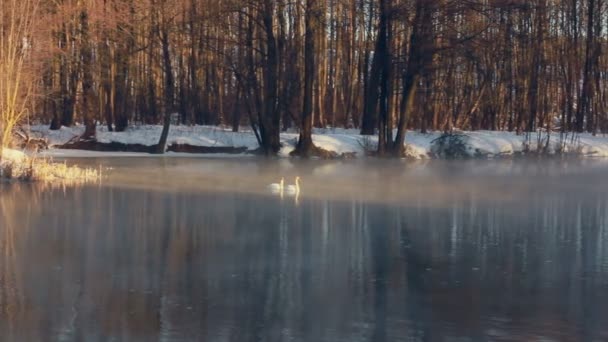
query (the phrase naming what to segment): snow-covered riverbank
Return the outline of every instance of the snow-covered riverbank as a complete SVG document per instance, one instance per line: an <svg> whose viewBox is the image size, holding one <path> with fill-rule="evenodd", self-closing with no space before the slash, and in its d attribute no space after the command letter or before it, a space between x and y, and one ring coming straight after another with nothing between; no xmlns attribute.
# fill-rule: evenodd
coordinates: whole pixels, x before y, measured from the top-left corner
<svg viewBox="0 0 608 342"><path fill-rule="evenodd" d="M513 155L537 149L538 142L548 153L565 152L587 157L608 157L608 136L584 134L562 136L558 133L553 133L549 136L545 133L541 134L517 135L513 132L477 131L473 132L458 132L455 138L458 142L459 153L463 156L488 158ZM204 126L172 126L169 133L168 144L186 144L194 146L221 147L245 147L251 151L258 147L254 134L248 129L236 133L220 127ZM377 136L360 136L358 130L346 129L315 129L313 139L316 145L339 154L353 154L358 157L366 156L366 151L374 149L377 142ZM57 150L52 146L62 145L83 133L84 127L78 126L52 131L46 125L30 126L31 136L47 139L51 149L43 154L54 156L108 156L112 155L127 156L147 155L137 153L89 152ZM98 126L97 141L104 143L115 142L129 144L155 145L163 127L151 125L131 126L126 132L109 132L105 126ZM446 157L445 139L441 140L442 132L435 132L427 134L411 131L406 136L407 156L416 159L439 158ZM298 134L294 132L281 133L282 148L279 155L285 157L294 149Z"/></svg>

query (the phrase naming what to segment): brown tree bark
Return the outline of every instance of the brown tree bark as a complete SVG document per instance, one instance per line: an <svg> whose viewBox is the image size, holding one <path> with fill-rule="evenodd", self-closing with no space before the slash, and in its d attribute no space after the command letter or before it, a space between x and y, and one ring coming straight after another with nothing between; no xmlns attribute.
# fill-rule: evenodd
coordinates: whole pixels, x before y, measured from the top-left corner
<svg viewBox="0 0 608 342"><path fill-rule="evenodd" d="M305 25L304 60L304 85L303 106L301 118L300 134L296 148L293 154L304 157L308 157L315 154L317 149L312 140L313 106L313 88L316 72L315 64L316 44L319 28L319 18L322 14L318 7L318 0L306 0Z"/></svg>
<svg viewBox="0 0 608 342"><path fill-rule="evenodd" d="M261 146L264 154L268 156L275 155L280 149L280 114L278 104L278 67L279 67L277 42L274 32L274 17L275 5L273 0L264 0L262 5L261 14L261 20L263 24L266 52L265 61L263 69L264 77L264 92L263 115L260 121L260 132L263 145Z"/></svg>
<svg viewBox="0 0 608 342"><path fill-rule="evenodd" d="M162 51L162 55L164 76L164 106L163 128L155 152L162 155L165 151L171 122L171 118L174 108L174 89L175 85L174 83L172 63L170 50L169 35L167 24L162 18L161 23L162 26L159 31ZM161 18L163 17L162 12L164 8L161 8Z"/></svg>
<svg viewBox="0 0 608 342"><path fill-rule="evenodd" d="M92 57L92 49L89 34L89 17L86 5L82 5L83 7L80 13L80 31L81 64L82 84L82 114L85 127L85 131L81 138L83 140L88 140L95 139L96 133L96 122L93 107L93 94Z"/></svg>
<svg viewBox="0 0 608 342"><path fill-rule="evenodd" d="M407 66L403 75L403 84L401 105L396 137L391 147L391 153L395 156L402 156L404 152L405 148L404 144L408 121L414 108L414 101L417 88L421 73L428 66L425 64L432 60L432 56L434 52L432 28L432 17L434 1L416 0L415 14L412 24L412 32L410 38L408 58Z"/></svg>

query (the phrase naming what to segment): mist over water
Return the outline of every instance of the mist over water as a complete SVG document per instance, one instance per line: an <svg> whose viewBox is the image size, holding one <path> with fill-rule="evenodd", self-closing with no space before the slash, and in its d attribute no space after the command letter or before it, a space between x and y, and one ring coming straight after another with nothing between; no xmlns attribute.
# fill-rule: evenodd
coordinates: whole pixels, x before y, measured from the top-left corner
<svg viewBox="0 0 608 342"><path fill-rule="evenodd" d="M1 184L0 194L0 341L54 340L67 341L127 340L132 341L441 341L449 338L469 340L566 340L587 341L608 339L608 196L608 164L593 162L582 163L505 161L408 163L391 161L340 162L303 162L164 158L146 159L80 160L89 166L102 162L111 168L100 185L73 188L45 188L32 184ZM282 176L291 184L295 175L302 176L302 194L297 198L269 194L264 187Z"/></svg>

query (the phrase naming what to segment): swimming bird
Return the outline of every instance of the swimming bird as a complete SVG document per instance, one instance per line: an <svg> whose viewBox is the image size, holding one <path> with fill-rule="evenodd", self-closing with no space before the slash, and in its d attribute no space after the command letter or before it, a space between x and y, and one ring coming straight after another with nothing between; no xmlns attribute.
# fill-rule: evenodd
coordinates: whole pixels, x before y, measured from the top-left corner
<svg viewBox="0 0 608 342"><path fill-rule="evenodd" d="M287 187L285 189L286 193L290 195L299 195L300 191L300 178L298 175L295 179L295 184L293 185L287 185Z"/></svg>
<svg viewBox="0 0 608 342"><path fill-rule="evenodd" d="M284 188L284 177L282 177L279 183L273 183L267 186L267 187L271 192L276 193L283 192Z"/></svg>

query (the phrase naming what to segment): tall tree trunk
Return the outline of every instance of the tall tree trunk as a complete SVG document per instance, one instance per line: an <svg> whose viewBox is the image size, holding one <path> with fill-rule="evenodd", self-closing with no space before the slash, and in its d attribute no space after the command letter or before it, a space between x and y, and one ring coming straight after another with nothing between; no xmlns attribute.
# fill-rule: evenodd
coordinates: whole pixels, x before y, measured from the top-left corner
<svg viewBox="0 0 608 342"><path fill-rule="evenodd" d="M532 133L536 128L537 114L539 106L538 101L539 83L540 69L542 65L542 60L545 24L545 0L538 0L537 4L536 13L537 18L536 19L537 24L536 31L536 40L533 52L534 55L532 60L530 78L528 92L528 101L529 117L527 131Z"/></svg>
<svg viewBox="0 0 608 342"><path fill-rule="evenodd" d="M89 34L89 18L87 9L83 8L80 13L81 43L81 71L83 79L82 80L82 105L83 119L85 127L85 131L81 138L82 140L94 139L96 135L96 122L92 108L94 107L92 103L93 99L93 90L92 61L92 51Z"/></svg>
<svg viewBox="0 0 608 342"><path fill-rule="evenodd" d="M280 113L278 105L278 70L279 66L277 40L274 31L274 13L275 9L274 0L264 0L261 10L260 16L263 24L265 49L265 59L263 65L263 102L261 105L262 110L259 119L260 130L259 130L262 143L261 147L264 154L268 156L275 155L280 149Z"/></svg>
<svg viewBox="0 0 608 342"><path fill-rule="evenodd" d="M165 82L164 91L164 112L163 127L161 135L155 151L155 153L161 154L165 152L171 121L171 116L174 109L174 82L170 51L168 31L164 22L163 27L160 31L162 48L164 77Z"/></svg>
<svg viewBox="0 0 608 342"><path fill-rule="evenodd" d="M593 116L591 112L591 105L593 98L593 84L592 71L594 67L594 39L596 39L594 33L594 23L595 0L588 0L587 28L587 32L585 52L585 61L583 75L582 85L577 112L576 123L578 132L583 132L585 129L585 117L587 121L587 129L593 126Z"/></svg>
<svg viewBox="0 0 608 342"><path fill-rule="evenodd" d="M361 135L374 135L377 125L377 112L376 110L378 98L378 89L379 77L378 73L379 65L374 68L374 65L380 63L372 63L371 72L369 69L370 50L366 48L364 54L362 66L364 96L363 99L363 112L361 120ZM369 16L367 21L366 38L370 39L372 35L374 10L374 2L370 0L368 10L365 12L364 2L361 2L361 11Z"/></svg>
<svg viewBox="0 0 608 342"><path fill-rule="evenodd" d="M369 86L374 86L374 89L370 89L369 95L373 97L370 102L376 102L379 108L378 121L379 138L377 151L379 155L384 155L389 147L389 140L391 140L392 128L388 117L390 112L390 93L391 58L390 47L391 41L390 24L390 16L391 4L390 0L380 0L380 11L379 30L374 58L374 66L378 66L376 71L379 75L378 84L374 85L371 81ZM374 72L372 67L372 74Z"/></svg>
<svg viewBox="0 0 608 342"><path fill-rule="evenodd" d="M319 21L319 16L322 15L318 8L317 0L306 0L305 27L304 58L304 86L303 107L302 111L300 133L298 143L294 153L303 157L309 157L317 149L312 140L313 106L313 88L316 72L315 63L316 43Z"/></svg>
<svg viewBox="0 0 608 342"><path fill-rule="evenodd" d="M426 68L428 63L432 61L434 53L432 27L432 17L434 2L431 0L416 0L416 10L412 27L409 46L409 53L407 66L403 75L402 96L401 105L396 137L392 145L392 154L398 157L402 156L405 149L404 143L408 120L412 113L415 96L421 74Z"/></svg>

